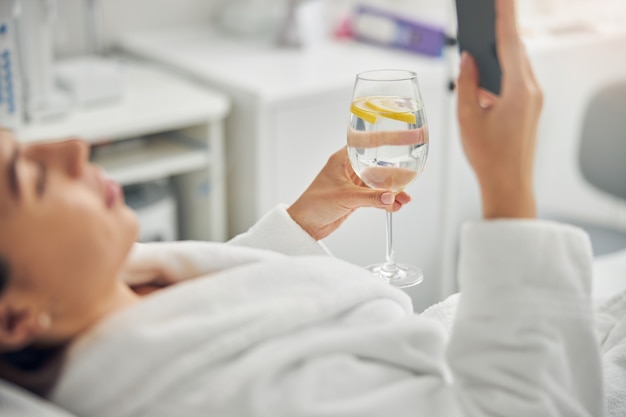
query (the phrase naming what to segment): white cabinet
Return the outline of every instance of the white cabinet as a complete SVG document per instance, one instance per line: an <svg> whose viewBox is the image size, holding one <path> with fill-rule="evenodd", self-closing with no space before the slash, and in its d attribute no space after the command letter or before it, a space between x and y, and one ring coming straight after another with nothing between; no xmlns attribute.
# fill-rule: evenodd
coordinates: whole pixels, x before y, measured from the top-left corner
<svg viewBox="0 0 626 417"><path fill-rule="evenodd" d="M81 109L76 109L61 119L23 126L16 134L24 142L56 140L69 137L80 137L93 144L118 142L119 151L99 154L95 161L104 167L108 174L122 185L172 178L177 186L181 238L222 241L226 239L227 214L225 207L223 124L231 104L226 96L153 67L129 62L126 65L126 88L124 96L118 101ZM140 145L131 145L139 137L144 138Z"/></svg>
<svg viewBox="0 0 626 417"><path fill-rule="evenodd" d="M292 203L305 189L332 153L345 145L350 97L355 74L365 70L389 67L416 70L422 88L431 130L431 149L426 171L408 189L414 201L394 217L395 247L398 261L417 264L425 271L425 282L409 291L418 309L439 299L442 286L440 275L442 216L442 195L445 141L444 122L447 118L448 79L444 61L350 42L322 44L303 49L282 49L259 42L244 42L222 38L207 27L188 27L127 35L120 44L125 51L171 66L229 95L233 103L233 109L227 120L226 163L228 190L229 231L231 235L244 231L268 210L279 203ZM336 256L363 265L383 260L385 251L385 217L383 212L375 209L364 209L357 212L334 234L324 242Z"/></svg>

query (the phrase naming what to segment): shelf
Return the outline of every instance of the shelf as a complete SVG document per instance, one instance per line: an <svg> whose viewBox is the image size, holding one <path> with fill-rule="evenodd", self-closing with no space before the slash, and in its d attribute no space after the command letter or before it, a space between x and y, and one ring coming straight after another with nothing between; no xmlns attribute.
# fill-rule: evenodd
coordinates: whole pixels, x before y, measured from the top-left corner
<svg viewBox="0 0 626 417"><path fill-rule="evenodd" d="M210 161L209 153L205 147L191 145L178 139L174 136L161 135L142 139L142 144L131 147L122 146L114 151L98 153L94 156L93 161L104 169L110 177L122 185L126 185L156 180L201 169L206 168Z"/></svg>
<svg viewBox="0 0 626 417"><path fill-rule="evenodd" d="M161 64L138 62L127 57L117 58L121 60L125 77L124 95L118 100L104 102L84 107L76 107L64 116L37 123L23 124L16 132L16 137L23 143L46 142L69 138L81 138L92 145L92 161L103 168L111 178L124 186L155 181L177 176L176 193L180 239L223 241L227 238L226 188L224 182L224 122L230 110L230 98L181 75L165 70ZM208 192L198 192L198 185L211 184Z"/></svg>
<svg viewBox="0 0 626 417"><path fill-rule="evenodd" d="M126 79L124 95L120 100L100 103L89 107L73 109L70 113L60 118L34 124L27 124L18 129L17 136L22 142L31 142L73 137L79 137L93 143L110 140L119 140L147 134L169 131L200 124L223 120L230 109L230 101L226 96L153 66L128 61L124 63Z"/></svg>

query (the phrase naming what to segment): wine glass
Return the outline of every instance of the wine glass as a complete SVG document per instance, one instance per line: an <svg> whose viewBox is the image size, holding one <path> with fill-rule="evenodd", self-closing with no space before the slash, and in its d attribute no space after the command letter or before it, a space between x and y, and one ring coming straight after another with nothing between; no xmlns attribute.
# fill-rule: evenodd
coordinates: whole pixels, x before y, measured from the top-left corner
<svg viewBox="0 0 626 417"><path fill-rule="evenodd" d="M427 121L416 73L409 71L392 69L368 71L358 74L354 85L350 110L350 119L347 138L349 159L355 172L364 183L371 188L388 190L398 193L411 183L423 170L427 159L429 138ZM392 211L386 211L386 259L384 263L371 265L366 268L396 287L403 288L419 284L423 279L422 270L414 266L395 263L392 236Z"/></svg>

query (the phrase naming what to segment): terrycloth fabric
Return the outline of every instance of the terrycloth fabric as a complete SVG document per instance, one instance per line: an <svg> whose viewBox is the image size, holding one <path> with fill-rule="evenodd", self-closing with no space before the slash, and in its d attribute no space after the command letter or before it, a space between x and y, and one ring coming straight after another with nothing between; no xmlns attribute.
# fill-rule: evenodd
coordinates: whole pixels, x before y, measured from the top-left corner
<svg viewBox="0 0 626 417"><path fill-rule="evenodd" d="M321 242L317 242L289 217L285 205L280 205L267 214L247 232L237 236L227 243L230 245L264 250L221 251L218 245L208 245L205 250L201 242L162 242L147 244L136 244L130 256L128 274L122 278L130 285L142 284L153 277L157 268L164 268L168 277L180 281L216 272L236 265L259 261L280 254L292 256L303 255L329 255L328 251Z"/></svg>
<svg viewBox="0 0 626 417"><path fill-rule="evenodd" d="M75 417L66 411L19 387L0 379L0 416L7 417Z"/></svg>
<svg viewBox="0 0 626 417"><path fill-rule="evenodd" d="M626 291L616 295L607 302L596 309L597 333L601 345L602 363L604 371L605 385L607 404L607 417L621 417L626 416ZM626 280L626 273L622 278Z"/></svg>
<svg viewBox="0 0 626 417"><path fill-rule="evenodd" d="M512 221L475 224L464 229L461 247L461 295L457 316L449 339L441 323L413 314L409 298L401 291L381 283L364 270L328 256L292 257L253 249L206 243L189 244L188 251L199 251L193 258L207 260L209 275L181 283L107 319L71 346L67 367L51 399L82 417L125 416L269 416L273 417L324 416L430 416L600 416L603 412L599 356L593 330L589 298L591 251L587 236L570 227L542 222Z"/></svg>
<svg viewBox="0 0 626 417"><path fill-rule="evenodd" d="M443 327L447 334L451 333L455 318L460 294L456 293L451 295L442 301L429 307L421 313L421 317L430 319L436 321Z"/></svg>
<svg viewBox="0 0 626 417"><path fill-rule="evenodd" d="M609 293L607 289L601 292L601 300L595 310L596 331L601 351L606 401L607 417L626 417L626 291L618 291L607 301L603 300ZM448 333L452 330L460 294L456 293L425 310L420 316L428 318L439 322ZM626 269L610 269L610 275L606 276L601 273L607 271L604 260L594 263L594 280L612 279L613 288L624 285L616 278L621 277L621 281L626 281Z"/></svg>
<svg viewBox="0 0 626 417"><path fill-rule="evenodd" d="M308 255L328 255L329 253L325 246L320 242L315 240L308 234L295 222L291 218L287 213L285 205L279 205L273 210L269 212L247 232L240 234L227 243L233 245L251 247L278 252L289 256Z"/></svg>

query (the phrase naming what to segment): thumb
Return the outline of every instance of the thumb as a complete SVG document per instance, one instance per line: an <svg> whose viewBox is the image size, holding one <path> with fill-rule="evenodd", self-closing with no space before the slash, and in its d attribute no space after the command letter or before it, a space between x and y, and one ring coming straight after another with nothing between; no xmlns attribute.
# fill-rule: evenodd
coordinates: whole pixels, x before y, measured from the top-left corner
<svg viewBox="0 0 626 417"><path fill-rule="evenodd" d="M379 194L379 202L385 205L392 205L395 201L395 194L391 192L386 191Z"/></svg>
<svg viewBox="0 0 626 417"><path fill-rule="evenodd" d="M461 60L461 69L458 80L458 115L461 119L474 117L482 111L479 103L479 88L478 84L479 80L479 73L474 58L467 52L463 52Z"/></svg>
<svg viewBox="0 0 626 417"><path fill-rule="evenodd" d="M363 188L352 194L350 198L352 207L387 207L393 205L395 201L395 194L392 192L384 190L379 190Z"/></svg>

